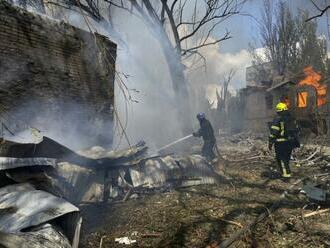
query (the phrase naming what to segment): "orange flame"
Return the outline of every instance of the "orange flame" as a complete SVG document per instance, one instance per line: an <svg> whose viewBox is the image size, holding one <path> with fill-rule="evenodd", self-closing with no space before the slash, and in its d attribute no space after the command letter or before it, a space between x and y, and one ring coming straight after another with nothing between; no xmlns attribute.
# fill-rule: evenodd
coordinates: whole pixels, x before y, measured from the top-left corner
<svg viewBox="0 0 330 248"><path fill-rule="evenodd" d="M321 75L313 70L312 66L309 66L304 69L305 78L298 83L298 85L302 86L305 85L309 85L314 87L316 91L317 95L317 105L320 106L324 105L326 102L327 86L325 85L320 84L321 76Z"/></svg>

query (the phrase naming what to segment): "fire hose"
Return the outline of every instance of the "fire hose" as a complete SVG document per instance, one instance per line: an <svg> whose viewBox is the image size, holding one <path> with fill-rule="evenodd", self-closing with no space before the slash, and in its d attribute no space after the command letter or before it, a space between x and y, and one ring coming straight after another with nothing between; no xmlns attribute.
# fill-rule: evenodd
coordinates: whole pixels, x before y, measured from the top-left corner
<svg viewBox="0 0 330 248"><path fill-rule="evenodd" d="M159 152L168 148L176 144L186 140L190 138L191 137L193 137L193 134L189 134L191 135L188 135L173 142L164 146L159 149L158 149L157 153L159 153ZM215 149L219 158L223 158L222 157L220 153L216 142L215 144Z"/></svg>
<svg viewBox="0 0 330 248"><path fill-rule="evenodd" d="M173 142L169 144L164 146L157 150L159 151L156 152L159 152L172 146L178 143L188 139L189 138L193 136L191 133L190 135L188 135Z"/></svg>

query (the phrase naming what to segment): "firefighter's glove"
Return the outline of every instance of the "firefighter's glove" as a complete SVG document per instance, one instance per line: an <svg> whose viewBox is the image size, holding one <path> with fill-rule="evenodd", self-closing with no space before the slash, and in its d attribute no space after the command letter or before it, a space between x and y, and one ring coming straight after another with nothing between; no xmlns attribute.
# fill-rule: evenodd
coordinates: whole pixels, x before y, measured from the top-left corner
<svg viewBox="0 0 330 248"><path fill-rule="evenodd" d="M198 137L198 133L197 132L193 132L193 134L191 134L195 137Z"/></svg>

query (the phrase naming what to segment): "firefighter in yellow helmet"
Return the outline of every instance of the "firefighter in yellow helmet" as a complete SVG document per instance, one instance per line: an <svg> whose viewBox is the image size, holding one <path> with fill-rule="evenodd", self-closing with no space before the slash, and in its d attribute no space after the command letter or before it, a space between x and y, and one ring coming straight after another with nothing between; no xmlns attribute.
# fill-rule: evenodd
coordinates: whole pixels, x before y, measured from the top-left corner
<svg viewBox="0 0 330 248"><path fill-rule="evenodd" d="M300 147L298 136L298 127L294 118L289 114L288 108L286 104L280 101L276 106L277 117L271 122L269 126L270 130L269 143L269 150L272 150L273 146L275 147L276 158L278 165L280 171L283 178L291 178L291 172L289 164L292 152L294 148Z"/></svg>

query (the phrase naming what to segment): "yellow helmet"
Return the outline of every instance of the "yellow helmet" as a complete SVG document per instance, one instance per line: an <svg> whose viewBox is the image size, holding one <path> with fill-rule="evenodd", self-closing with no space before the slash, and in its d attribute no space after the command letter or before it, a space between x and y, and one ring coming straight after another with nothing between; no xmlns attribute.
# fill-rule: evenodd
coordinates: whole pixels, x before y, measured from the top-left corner
<svg viewBox="0 0 330 248"><path fill-rule="evenodd" d="M281 102L277 104L276 107L276 112L280 112L288 110L288 108L286 104Z"/></svg>

